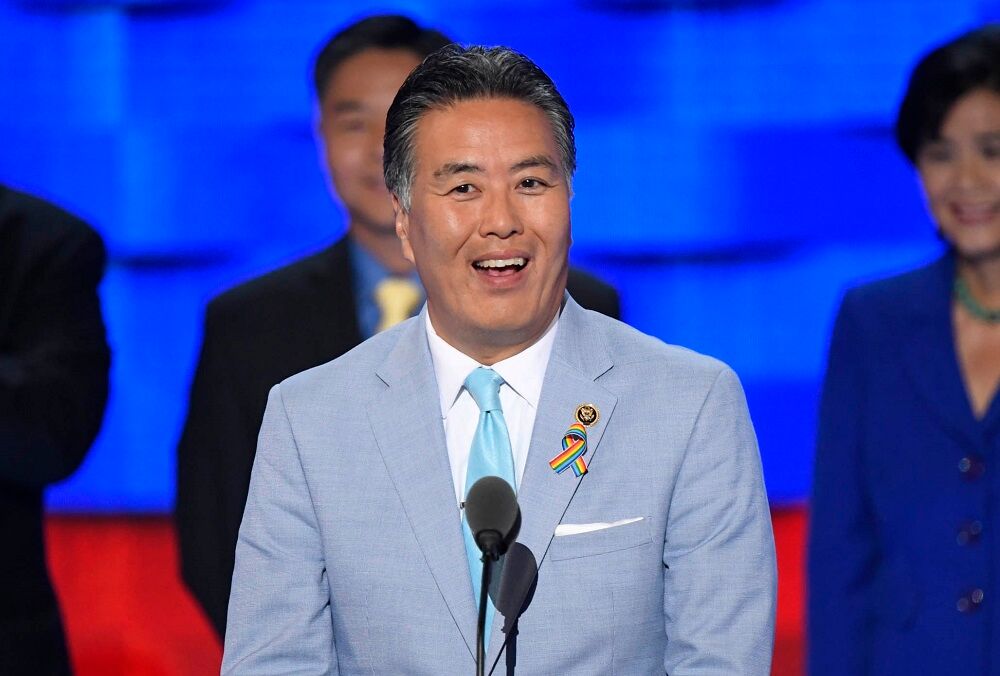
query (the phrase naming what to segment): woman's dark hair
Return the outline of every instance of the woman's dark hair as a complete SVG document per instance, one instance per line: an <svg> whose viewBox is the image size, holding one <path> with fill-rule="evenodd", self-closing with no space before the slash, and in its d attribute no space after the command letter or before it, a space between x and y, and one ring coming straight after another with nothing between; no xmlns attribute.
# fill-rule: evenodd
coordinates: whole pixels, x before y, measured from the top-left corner
<svg viewBox="0 0 1000 676"><path fill-rule="evenodd" d="M317 99L322 101L333 74L345 60L367 49L397 49L411 51L421 59L453 41L439 31L421 26L411 19L400 15L375 15L361 20L346 27L335 34L322 46L314 62L313 79Z"/></svg>
<svg viewBox="0 0 1000 676"><path fill-rule="evenodd" d="M927 142L938 139L944 119L957 100L974 90L985 89L1000 94L1000 24L993 23L965 34L936 48L921 59L911 74L907 89L899 109L895 130L897 144L911 163L916 163L919 152Z"/></svg>

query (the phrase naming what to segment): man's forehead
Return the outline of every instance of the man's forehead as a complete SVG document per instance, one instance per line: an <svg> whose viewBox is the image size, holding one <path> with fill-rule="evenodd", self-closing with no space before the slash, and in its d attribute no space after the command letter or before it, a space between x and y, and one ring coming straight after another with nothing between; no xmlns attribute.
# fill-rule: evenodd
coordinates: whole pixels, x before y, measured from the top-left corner
<svg viewBox="0 0 1000 676"><path fill-rule="evenodd" d="M405 47L384 48L372 46L363 49L344 58L328 75L322 103L326 107L353 104L362 105L364 99L377 94L389 94L389 103L407 74L421 61L421 57L417 52Z"/></svg>

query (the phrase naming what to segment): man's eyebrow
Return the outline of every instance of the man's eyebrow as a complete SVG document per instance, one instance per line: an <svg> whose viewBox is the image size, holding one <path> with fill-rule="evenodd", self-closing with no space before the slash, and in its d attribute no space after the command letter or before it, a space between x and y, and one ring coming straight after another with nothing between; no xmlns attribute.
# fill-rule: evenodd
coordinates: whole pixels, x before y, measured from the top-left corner
<svg viewBox="0 0 1000 676"><path fill-rule="evenodd" d="M482 168L477 165L465 162L450 162L443 165L432 174L435 179L439 179L461 173L483 173Z"/></svg>
<svg viewBox="0 0 1000 676"><path fill-rule="evenodd" d="M516 163L510 167L510 173L516 173L522 170L531 168L544 167L554 171L559 170L556 164L548 155L536 155L524 159Z"/></svg>
<svg viewBox="0 0 1000 676"><path fill-rule="evenodd" d="M328 107L328 112L340 114L360 111L363 107L362 103L356 100L347 99L335 101Z"/></svg>

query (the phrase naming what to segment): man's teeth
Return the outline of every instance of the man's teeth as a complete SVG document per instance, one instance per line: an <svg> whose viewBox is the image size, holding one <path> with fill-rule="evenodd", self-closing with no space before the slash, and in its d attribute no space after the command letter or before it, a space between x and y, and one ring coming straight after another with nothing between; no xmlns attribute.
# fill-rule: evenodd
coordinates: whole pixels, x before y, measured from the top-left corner
<svg viewBox="0 0 1000 676"><path fill-rule="evenodd" d="M522 257L515 257L517 258L503 259L494 259L479 261L475 261L474 266L481 268L503 268L512 266L523 267L526 263L526 259Z"/></svg>

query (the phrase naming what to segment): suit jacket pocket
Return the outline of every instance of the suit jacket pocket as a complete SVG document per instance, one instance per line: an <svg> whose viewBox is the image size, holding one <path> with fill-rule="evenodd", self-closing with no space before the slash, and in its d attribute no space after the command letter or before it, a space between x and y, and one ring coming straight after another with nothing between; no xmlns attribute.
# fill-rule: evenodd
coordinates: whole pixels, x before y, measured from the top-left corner
<svg viewBox="0 0 1000 676"><path fill-rule="evenodd" d="M547 556L552 560L564 560L598 555L642 546L651 542L648 525L649 519L644 518L632 523L585 533L553 537Z"/></svg>

